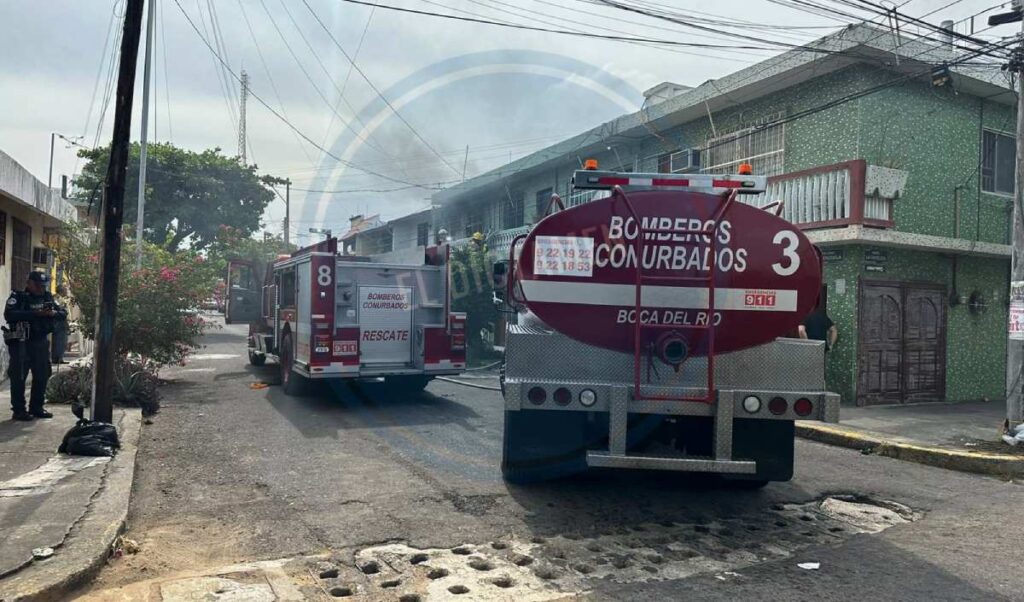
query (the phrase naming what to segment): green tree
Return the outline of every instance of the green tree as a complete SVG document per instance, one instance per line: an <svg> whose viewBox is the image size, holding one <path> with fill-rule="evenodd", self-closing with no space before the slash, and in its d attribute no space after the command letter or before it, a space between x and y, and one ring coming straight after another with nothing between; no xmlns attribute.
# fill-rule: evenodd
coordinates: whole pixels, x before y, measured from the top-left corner
<svg viewBox="0 0 1024 602"><path fill-rule="evenodd" d="M260 229L263 211L274 197L274 193L264 185L256 174L254 166L242 165L236 158L225 156L218 147L196 153L167 143L149 144L147 151L145 226L145 239L170 251L177 251L186 239L193 249L203 249L215 241L222 225L227 225L247 236ZM80 156L88 161L75 183L83 201L93 200L97 209L107 170L109 147L78 151ZM125 224L134 224L136 220L140 145L132 144L127 177L125 201Z"/></svg>

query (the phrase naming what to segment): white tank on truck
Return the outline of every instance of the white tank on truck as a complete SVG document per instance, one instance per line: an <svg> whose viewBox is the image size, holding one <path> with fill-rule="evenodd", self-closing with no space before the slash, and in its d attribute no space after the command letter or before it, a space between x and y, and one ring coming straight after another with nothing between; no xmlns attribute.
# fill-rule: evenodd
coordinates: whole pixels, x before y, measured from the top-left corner
<svg viewBox="0 0 1024 602"><path fill-rule="evenodd" d="M504 301L519 319L508 327L502 381L505 408L502 465L505 479L519 482L555 478L599 467L716 473L747 487L792 478L795 420L838 421L839 396L825 389L825 342L795 338L802 320L817 306L823 281L820 253L797 227L780 217L780 202L761 206L740 202L740 196L764 193L766 177L751 175L747 165L734 175L599 172L592 168L575 172L575 189L605 191L605 198L565 209L556 195L546 216L511 245L509 261L495 267L496 278L505 288Z"/></svg>
<svg viewBox="0 0 1024 602"><path fill-rule="evenodd" d="M435 376L460 374L466 367L466 314L451 311L449 249L447 244L369 256L340 255L337 251L337 240L330 239L281 257L265 267L242 261L229 262L226 322L249 324L248 358L253 365L263 365L268 357L278 362L283 389L291 395L305 394L313 380L384 379L392 388L406 392L421 391Z"/></svg>

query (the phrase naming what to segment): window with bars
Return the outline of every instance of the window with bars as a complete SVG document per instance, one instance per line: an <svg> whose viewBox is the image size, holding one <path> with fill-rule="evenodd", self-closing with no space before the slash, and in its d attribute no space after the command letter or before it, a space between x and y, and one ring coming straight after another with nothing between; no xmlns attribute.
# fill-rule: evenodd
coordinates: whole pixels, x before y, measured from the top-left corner
<svg viewBox="0 0 1024 602"><path fill-rule="evenodd" d="M537 192L535 198L535 221L538 221L544 217L550 203L554 188L548 187Z"/></svg>
<svg viewBox="0 0 1024 602"><path fill-rule="evenodd" d="M503 206L502 227L504 229L518 228L524 224L524 193L521 191L514 191L509 193Z"/></svg>
<svg viewBox="0 0 1024 602"><path fill-rule="evenodd" d="M987 130L983 132L981 166L982 190L988 192L1006 194L1013 194L1015 189L1016 141L1014 137Z"/></svg>
<svg viewBox="0 0 1024 602"><path fill-rule="evenodd" d="M429 222L418 223L416 234L416 246L429 246L429 230L430 226Z"/></svg>
<svg viewBox="0 0 1024 602"><path fill-rule="evenodd" d="M464 237L470 237L477 232L484 233L484 217L482 208L473 208L475 209L467 210L465 217Z"/></svg>
<svg viewBox="0 0 1024 602"><path fill-rule="evenodd" d="M783 174L784 166L785 123L769 126L757 125L708 140L706 150L702 158L705 165L702 172L717 174L736 173L740 164L746 163L752 164L754 174L769 176ZM784 116L780 113L763 118L762 123L767 124L780 120Z"/></svg>

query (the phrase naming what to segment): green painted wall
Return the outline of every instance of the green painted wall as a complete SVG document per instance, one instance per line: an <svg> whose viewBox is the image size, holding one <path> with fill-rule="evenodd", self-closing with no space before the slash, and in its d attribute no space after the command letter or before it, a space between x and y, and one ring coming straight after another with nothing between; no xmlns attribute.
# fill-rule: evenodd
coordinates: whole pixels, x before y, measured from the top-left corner
<svg viewBox="0 0 1024 602"><path fill-rule="evenodd" d="M827 289L827 313L835 323L839 332L839 337L833 350L827 355L826 376L830 390L840 394L843 403L853 402L855 393L857 340L857 309L858 281L862 259L862 248L850 245L837 248L844 254L841 260L825 261L824 278Z"/></svg>
<svg viewBox="0 0 1024 602"><path fill-rule="evenodd" d="M971 257L957 257L957 290L960 298L969 297L975 291L980 293L987 305L984 311L973 314L965 303L947 307L947 348L946 399L953 401L1002 398L1005 382L1005 360L1007 309L1006 285L1009 260ZM840 331L840 338L829 358L827 375L830 388L839 393L845 403L854 403L856 390L857 312L858 287L861 280L934 283L943 286L948 297L953 291L952 257L936 253L888 249L883 273L865 271L864 251L871 247L843 246L843 260L826 262L825 278L828 289L828 311ZM837 280L845 280L845 295L837 292Z"/></svg>

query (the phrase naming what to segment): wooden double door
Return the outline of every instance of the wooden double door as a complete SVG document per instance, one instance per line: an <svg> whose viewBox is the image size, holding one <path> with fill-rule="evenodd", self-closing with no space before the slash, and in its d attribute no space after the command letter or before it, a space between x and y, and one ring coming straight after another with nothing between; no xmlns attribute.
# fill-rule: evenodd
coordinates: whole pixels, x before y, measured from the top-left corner
<svg viewBox="0 0 1024 602"><path fill-rule="evenodd" d="M945 396L946 346L946 296L944 286L927 284L877 281L862 281L860 288L858 330L858 366L857 405L904 403L943 400Z"/></svg>

